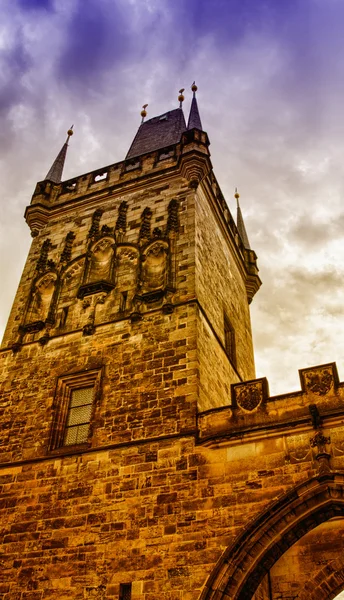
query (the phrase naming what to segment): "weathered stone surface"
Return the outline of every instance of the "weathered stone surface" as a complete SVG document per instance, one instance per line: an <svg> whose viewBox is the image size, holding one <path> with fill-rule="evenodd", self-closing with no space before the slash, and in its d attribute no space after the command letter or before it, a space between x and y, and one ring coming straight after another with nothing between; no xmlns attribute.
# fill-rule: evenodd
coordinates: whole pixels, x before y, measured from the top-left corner
<svg viewBox="0 0 344 600"><path fill-rule="evenodd" d="M284 600L307 590L307 577L312 573L318 593L341 582L342 567L336 559L343 531L337 520L344 515L344 393L333 364L302 370L300 392L269 398L267 380L254 380L254 363L248 303L260 285L253 250L248 257L212 172L204 132L188 132L173 153L156 152L90 173L59 185L40 181L26 214L35 235L7 327L0 356L0 474L1 558L0 595L3 600L117 599L122 585L131 583L132 600L216 600L232 598L268 598L269 586ZM93 389L90 428L82 443L65 444L68 407L74 391L89 386ZM226 346L225 319L229 321L235 336L235 355ZM324 559L330 558L331 567L326 573Z"/></svg>

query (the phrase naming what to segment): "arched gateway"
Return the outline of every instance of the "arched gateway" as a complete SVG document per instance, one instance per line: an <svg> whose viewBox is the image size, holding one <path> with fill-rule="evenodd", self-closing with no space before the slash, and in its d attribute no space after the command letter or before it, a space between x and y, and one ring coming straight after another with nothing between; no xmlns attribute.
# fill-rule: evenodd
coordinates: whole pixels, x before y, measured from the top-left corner
<svg viewBox="0 0 344 600"><path fill-rule="evenodd" d="M289 491L268 507L261 515L248 525L236 541L225 551L208 580L200 600L251 600L264 577L283 554L301 538L321 524L334 518L344 516L344 473L336 472L312 478ZM330 563L318 573L313 582L297 597L315 600L330 600L340 592L344 585L344 567L339 558Z"/></svg>

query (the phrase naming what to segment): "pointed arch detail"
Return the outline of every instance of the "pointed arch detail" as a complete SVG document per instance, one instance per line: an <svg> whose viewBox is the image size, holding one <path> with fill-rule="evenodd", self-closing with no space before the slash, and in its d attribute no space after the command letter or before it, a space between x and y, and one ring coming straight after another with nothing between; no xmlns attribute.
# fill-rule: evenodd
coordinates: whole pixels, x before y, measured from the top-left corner
<svg viewBox="0 0 344 600"><path fill-rule="evenodd" d="M279 558L296 542L308 532L329 519L340 516L344 516L344 473L338 472L315 477L299 485L279 498L251 523L246 527L244 531L237 539L223 554L209 578L199 600L250 600L263 578Z"/></svg>

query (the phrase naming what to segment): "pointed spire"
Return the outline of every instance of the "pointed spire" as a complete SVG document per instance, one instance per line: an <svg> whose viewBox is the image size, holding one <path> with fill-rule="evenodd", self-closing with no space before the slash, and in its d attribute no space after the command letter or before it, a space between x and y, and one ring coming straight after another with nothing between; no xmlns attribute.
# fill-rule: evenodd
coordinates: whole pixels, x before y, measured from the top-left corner
<svg viewBox="0 0 344 600"><path fill-rule="evenodd" d="M203 130L199 113L196 97L197 85L196 87L195 82L192 83L191 89L193 93L193 97L191 105L187 129L191 129L196 128L202 130Z"/></svg>
<svg viewBox="0 0 344 600"><path fill-rule="evenodd" d="M67 151L69 138L73 135L73 124L69 130L68 129L66 142L65 142L55 160L47 174L45 179L57 184L61 182L64 165Z"/></svg>
<svg viewBox="0 0 344 600"><path fill-rule="evenodd" d="M235 192L234 197L236 198L237 202L237 228L241 239L246 249L250 249L250 246L242 214L239 202L239 194L237 190L237 188L235 188Z"/></svg>

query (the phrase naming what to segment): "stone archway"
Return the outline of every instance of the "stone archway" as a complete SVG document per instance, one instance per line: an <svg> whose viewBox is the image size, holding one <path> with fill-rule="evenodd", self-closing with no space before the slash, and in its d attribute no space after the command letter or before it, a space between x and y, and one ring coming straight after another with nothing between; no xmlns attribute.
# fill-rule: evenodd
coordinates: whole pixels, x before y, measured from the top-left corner
<svg viewBox="0 0 344 600"><path fill-rule="evenodd" d="M299 600L334 600L339 593L344 587L344 557L342 557L330 562L319 570L310 581L306 584L304 589L299 596Z"/></svg>
<svg viewBox="0 0 344 600"><path fill-rule="evenodd" d="M272 504L257 518L250 524L246 528L236 541L223 554L209 578L199 600L250 600L264 577L279 558L294 544L307 533L322 523L338 516L344 516L344 473L330 473L325 475L312 478L289 491ZM337 588L337 593L341 590Z"/></svg>

